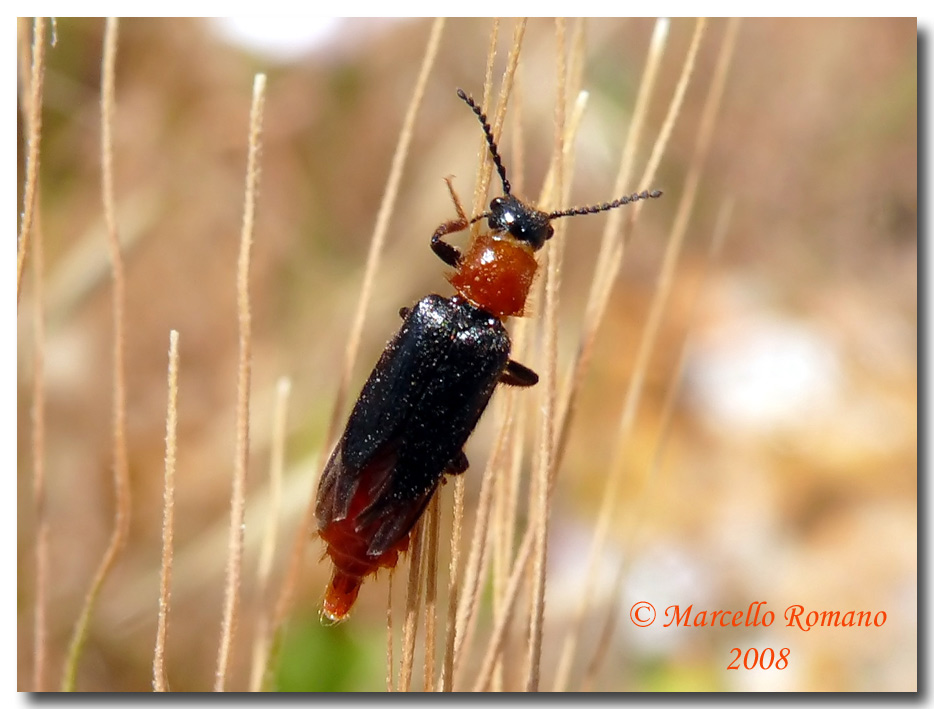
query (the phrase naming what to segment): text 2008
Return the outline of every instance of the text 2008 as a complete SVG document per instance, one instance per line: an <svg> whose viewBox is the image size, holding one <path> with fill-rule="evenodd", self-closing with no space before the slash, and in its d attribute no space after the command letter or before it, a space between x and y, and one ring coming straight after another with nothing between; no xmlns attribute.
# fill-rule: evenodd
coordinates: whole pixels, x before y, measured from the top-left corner
<svg viewBox="0 0 934 709"><path fill-rule="evenodd" d="M748 648L744 654L740 648L733 648L730 653L735 653L735 657L726 669L731 670L737 670L743 668L750 670L758 668L765 670L773 669L782 670L787 669L790 652L790 648L783 648L777 653L771 648L765 648L761 652L756 648Z"/></svg>

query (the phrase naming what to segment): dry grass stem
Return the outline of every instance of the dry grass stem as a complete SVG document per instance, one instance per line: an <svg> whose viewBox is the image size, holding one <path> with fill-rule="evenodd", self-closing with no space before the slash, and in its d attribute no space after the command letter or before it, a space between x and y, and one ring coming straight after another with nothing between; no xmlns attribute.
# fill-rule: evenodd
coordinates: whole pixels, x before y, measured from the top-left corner
<svg viewBox="0 0 934 709"><path fill-rule="evenodd" d="M484 136L477 154L482 156L479 169L475 178L474 197L471 214L476 214L483 211L490 177L493 167L492 161L488 155L488 145ZM487 113L489 122L489 109L493 88L493 75L500 25L500 18L493 18L487 54L481 105ZM495 132L495 126L491 126L494 131L493 136L499 135Z"/></svg>
<svg viewBox="0 0 934 709"><path fill-rule="evenodd" d="M164 659L171 581L174 527L174 506L177 436L178 351L179 333L173 329L170 333L170 341L167 383L168 399L166 421L163 517L162 540L162 556L156 642L153 663L153 691L167 691L168 685L165 669Z"/></svg>
<svg viewBox="0 0 934 709"><path fill-rule="evenodd" d="M695 146L686 179L682 198L679 202L672 229L672 241L678 245L682 242L692 215L703 170L717 123L717 119L736 42L740 19L733 18L729 20L712 78L710 88L702 112ZM674 252L671 256L666 251L666 285L673 277L673 262L669 267L668 260L676 260L678 247L669 245L669 251Z"/></svg>
<svg viewBox="0 0 934 709"><path fill-rule="evenodd" d="M500 611L495 615L493 629L488 643L486 652L481 663L481 667L471 691L480 692L486 691L491 680L493 671L503 646L506 628L511 618L519 590L526 575L535 540L534 528L529 526L520 545L506 589Z"/></svg>
<svg viewBox="0 0 934 709"><path fill-rule="evenodd" d="M679 116L684 97L693 75L696 60L707 25L707 18L699 18L696 22L694 32L671 103L639 183L639 190L648 189L655 179L657 170L665 151L672 132ZM633 204L633 209L627 210L628 220L630 224L635 221L644 205L644 201L640 201Z"/></svg>
<svg viewBox="0 0 934 709"><path fill-rule="evenodd" d="M48 622L46 616L46 607L48 603L49 557L49 523L46 507L45 476L45 384L44 371L45 331L43 320L42 272L43 268L42 235L37 217L36 221L32 260L33 268L33 348L32 426L33 500L36 516L36 532L35 549L36 569L35 614L33 620L33 691L40 692L45 690L46 641L48 636Z"/></svg>
<svg viewBox="0 0 934 709"><path fill-rule="evenodd" d="M512 414L509 407L510 395L505 412L505 424L501 421L482 487L470 556L468 582L457 585L463 594L457 620L454 667L456 671L468 654L475 626L474 622L481 589L480 579L485 578L487 566L491 563L490 555L486 554L488 545L494 547L493 556L498 556L500 561L494 561L494 585L499 591L494 594L494 613L504 601L502 594L507 588L506 573L516 519L517 505L518 471L521 461L522 437L514 438L512 447L513 453L508 466L502 466L501 460L512 428L509 424ZM514 471L507 489L511 491L504 508L498 500L496 513L491 512L493 491L499 487L486 480L494 470L500 472L505 468ZM578 101L559 150L566 156L570 151L587 99L583 95ZM551 199L555 186L555 167L552 163L539 204ZM526 338L526 322L520 320L514 335L514 351L522 352ZM497 684L501 685L504 671L497 661ZM493 513L493 535L488 530L488 524ZM518 59L518 47L513 48L514 64ZM507 535L509 545L499 544ZM508 535L501 534L504 528L509 530ZM514 160L510 163L515 166L518 161ZM521 136L521 127L516 134ZM517 40L523 35L517 33ZM556 268L561 261L555 261ZM499 518L505 512L507 517Z"/></svg>
<svg viewBox="0 0 934 709"><path fill-rule="evenodd" d="M587 303L578 351L565 384L559 424L558 466L564 453L576 407L576 397L588 370L598 329L606 311L613 284L622 262L623 250L618 246L624 243L621 228L624 215L621 210L613 210L608 215L602 238L591 288ZM630 180L636 152L641 140L649 103L653 93L667 40L670 20L661 19L656 22L633 110L632 118L620 157L619 167L612 194L622 194ZM566 691L571 667L588 602L587 594L582 594L562 649L557 668L554 691ZM618 254L618 264L613 263L609 255L614 252Z"/></svg>
<svg viewBox="0 0 934 709"><path fill-rule="evenodd" d="M599 559L602 555L623 475L625 450L628 444L641 396L648 364L655 346L661 322L674 282L675 271L692 209L695 201L701 173L709 147L735 41L736 23L731 23L724 39L703 111L694 153L663 260L650 309L638 343L633 373L628 386L621 415L616 447L610 472L608 476L589 557L587 578L595 583ZM575 644L576 635L589 606L589 599L582 595L569 638ZM558 679L566 680L566 674ZM693 62L693 57L689 55L688 60Z"/></svg>
<svg viewBox="0 0 934 709"><path fill-rule="evenodd" d="M437 637L437 589L440 513L440 495L434 494L427 511L427 527L426 562L423 566L426 578L425 605L426 618L425 625L425 662L423 687L425 691L431 691L435 683L435 648Z"/></svg>
<svg viewBox="0 0 934 709"><path fill-rule="evenodd" d="M48 596L49 526L46 505L45 452L45 382L44 378L45 308L45 285L42 235L38 210L34 216L35 225L29 229L35 231L32 262L33 286L33 343L31 421L31 444L33 467L33 501L35 518L34 555L35 592L33 626L33 692L45 691L48 628L47 611ZM22 89L27 122L35 118L31 102L37 99L32 92L35 62L30 63L28 51L29 24L27 18L20 18L17 25L19 51L19 77ZM27 125L27 136L32 135L34 130Z"/></svg>
<svg viewBox="0 0 934 709"><path fill-rule="evenodd" d="M406 595L406 609L403 630L402 654L398 685L398 691L409 692L413 671L419 612L421 601L420 567L422 566L422 552L424 529L424 520L420 520L411 533L409 553L409 571Z"/></svg>
<svg viewBox="0 0 934 709"><path fill-rule="evenodd" d="M457 614L458 634L462 634L473 613L478 599L482 562L482 558L485 553L488 540L488 528L496 474L501 466L501 459L505 450L506 436L501 433L496 438L481 480L480 491L476 509L476 518L462 588L466 592L462 594ZM462 642L459 638L455 645L455 656L459 658ZM512 397L506 402L508 419L512 404ZM504 432L505 427L500 427L499 431Z"/></svg>
<svg viewBox="0 0 934 709"><path fill-rule="evenodd" d="M608 213L585 312L583 326L577 354L569 368L571 372L565 381L560 412L557 457L557 466L563 457L576 405L576 398L588 369L598 328L602 320L619 267L613 268L610 255L622 238L621 226L624 215L621 210L614 210ZM661 19L656 22L633 110L632 119L622 151L617 175L612 194L620 196L629 184L636 151L641 141L649 101L653 94L659 67L664 53L670 21L666 19ZM619 250L619 260L621 265L623 251Z"/></svg>
<svg viewBox="0 0 934 709"><path fill-rule="evenodd" d="M33 295L33 378L31 415L32 429L31 441L33 462L33 493L35 516L35 586L33 674L33 692L45 691L46 659L49 548L49 522L47 510L45 471L45 404L44 349L45 344L43 278L44 263L43 244L39 215L35 219L32 253Z"/></svg>
<svg viewBox="0 0 934 709"><path fill-rule="evenodd" d="M664 256L655 291L647 319L640 336L633 371L626 394L620 420L615 461L620 462L629 437L641 397L649 360L653 351L661 321L674 280L674 275L687 227L688 221L696 196L702 169L708 151L717 112L725 83L726 71L735 41L735 33L728 32L721 49L718 69L714 75L705 105L693 156ZM699 23L676 96L679 103L687 84L688 63L693 64L703 27ZM611 514L615 497L606 495L600 513L601 522ZM619 486L622 465L615 465L607 480L607 491L612 485Z"/></svg>
<svg viewBox="0 0 934 709"><path fill-rule="evenodd" d="M509 99L512 92L528 20L524 18L517 18L512 40L501 82L495 115L492 124L493 134L497 137L501 135ZM487 150L484 150L485 157L491 159ZM487 61L491 64L494 58L490 57ZM489 178L490 173L486 173Z"/></svg>
<svg viewBox="0 0 934 709"><path fill-rule="evenodd" d="M469 653L473 627L471 623L482 586L478 582L459 584L467 595L458 616L458 638L455 644L455 670L460 667L462 661ZM512 551L513 530L518 528L518 492L524 437L516 434L512 439L512 457L509 464L509 497L506 507L508 515L507 526L509 532L506 556ZM586 104L586 94L580 94L570 120L565 127L561 149L565 160L569 159ZM494 596L494 613L497 618L498 609L513 608L520 582L505 578L505 569L493 582L502 591ZM499 427L486 477L491 472L501 473L503 466L497 462L510 435L511 426L504 424ZM478 580L485 576L487 557L478 551L474 555L474 548L486 552L486 527L477 524L470 554L480 561ZM488 642L486 656L492 662L497 664L505 634L510 620L508 616L503 618L503 624ZM526 350L529 319L518 320L513 339L515 352L522 353ZM553 162L545 179L540 199L541 205L552 201L555 187L555 167ZM489 507L483 501L486 483L481 486L481 499L478 503L478 524ZM534 524L526 529L523 545L530 545L535 531ZM532 546L524 546L525 559L515 563L524 569ZM507 423L513 414L507 408L505 416ZM507 403L515 393L507 392ZM553 481L554 473L553 467L548 477ZM530 512L534 520L535 505ZM470 614L464 615L463 609L469 609ZM537 459L533 467L541 467ZM557 199L566 199L566 189L565 194Z"/></svg>
<svg viewBox="0 0 934 709"><path fill-rule="evenodd" d="M560 266L563 254L563 223L559 222L555 227L555 234L548 252L545 287L544 337L545 357L541 386L542 394L539 465L535 473L533 489L535 493L534 514L530 523L535 529L535 543L532 568L529 658L528 672L525 685L526 691L539 691L541 651L544 630L545 594L550 487L554 448L557 351L557 309L560 284ZM553 157L554 181L552 195L557 196L563 195L564 185L565 103L566 99L567 77L565 22L557 18L555 28L557 63L556 73L557 95L555 109L555 140Z"/></svg>
<svg viewBox="0 0 934 709"><path fill-rule="evenodd" d="M36 196L38 189L38 175L40 155L42 95L45 65L45 47L46 27L45 18L36 17L33 24L32 54L30 80L24 91L28 91L28 98L24 98L24 107L26 112L27 152L25 167L26 172L24 190L24 200L17 246L17 304L19 300L23 274L28 245L34 219Z"/></svg>
<svg viewBox="0 0 934 709"><path fill-rule="evenodd" d="M492 86L484 84L483 105L488 117L494 138L498 141L501 135L508 103L518 63L527 22L527 18L519 18L516 22L511 45L501 83L499 95L495 111L491 117L489 109ZM493 169L493 164L485 138L482 138L480 150L482 167L478 171L475 186L473 209L474 215L484 211L490 181ZM492 65L494 48L491 43L488 66ZM492 74L488 69L487 80L489 81ZM473 227L477 231L480 227L479 223Z"/></svg>
<svg viewBox="0 0 934 709"><path fill-rule="evenodd" d="M498 488L496 495L497 509L496 526L491 534L495 544L492 574L493 592L493 610L494 616L500 613L503 607L508 584L516 533L519 526L518 512L519 490L522 466L526 448L521 444L524 439L526 418L515 416L513 412L509 412L506 417L503 426L511 440L508 450L510 457L508 464L497 478ZM506 672L506 665L501 654L496 663L493 681L493 687L496 692L505 690ZM510 639L508 635L511 626L507 624L503 642L508 645Z"/></svg>
<svg viewBox="0 0 934 709"><path fill-rule="evenodd" d="M581 683L580 691L591 691L601 666L606 657L618 621L621 604L617 600L622 592L623 581L627 577L631 556L627 553L618 567L609 596L608 611L593 651L592 656L585 669ZM688 342L684 342L678 363L665 398L660 416L661 421L660 432L644 488L638 494L638 498L645 504L651 496L651 487L656 479L670 427L672 416L682 380L683 369L688 353ZM633 548L631 539L623 546L627 551Z"/></svg>
<svg viewBox="0 0 934 709"><path fill-rule="evenodd" d="M507 389L496 409L499 435L503 438L510 456L508 465L495 476L494 508L490 536L493 546L492 571L492 607L494 615L500 611L506 589L518 520L518 488L521 478L521 464L524 457L524 420L517 421L515 415L516 393ZM523 106L522 91L514 91L521 83L521 67L517 65L513 80L512 107L507 116L511 126L510 157L508 162L513 189L521 194L525 186L525 136L522 127ZM520 319L513 328L512 343L513 357L520 361L527 361L528 321ZM506 680L506 665L501 654L495 663L492 684L493 691L503 691ZM508 624L504 630L504 644L509 642Z"/></svg>
<svg viewBox="0 0 934 709"><path fill-rule="evenodd" d="M519 488L522 478L522 465L525 458L525 441L527 417L514 415L522 393L507 389L500 397L502 413L499 429L507 442L506 449L509 454L508 464L501 469L495 478L497 486L494 496L496 507L490 536L494 547L492 563L492 608L494 616L501 612L508 584L516 533L521 523L518 517ZM524 186L524 172L525 136L522 126L523 101L521 91L512 94L512 106L508 116L512 128L511 137L510 180L516 190L522 193ZM522 362L529 361L529 319L520 319L514 324L512 339L514 358ZM506 687L508 650L497 657L492 682L492 691L503 691ZM504 629L503 645L508 648L512 624L508 622ZM516 84L520 80L517 69Z"/></svg>
<svg viewBox="0 0 934 709"><path fill-rule="evenodd" d="M522 126L522 119L524 111L522 94L521 90L515 91L512 97L512 108L509 112L507 117L510 122L510 156L508 164L510 169L510 181L513 186L520 194L524 192L525 180L525 156L526 152L525 135ZM521 76L519 72L522 67L517 67L517 75L514 79L514 84L520 84Z"/></svg>
<svg viewBox="0 0 934 709"><path fill-rule="evenodd" d="M492 91L493 81L493 75L500 25L500 18L493 18L488 48L483 88L483 105L487 106Z"/></svg>
<svg viewBox="0 0 934 709"><path fill-rule="evenodd" d="M94 296L96 291L105 287L112 270L109 253L99 248L99 242L106 238L106 224L95 221L80 234L71 238L68 251L59 255L47 278L47 320L50 328L58 329L67 325ZM126 262L132 258L133 252L156 227L163 207L159 204L156 187L142 186L136 188L128 186L133 191L122 195L117 206L116 220L120 225L119 237L121 254Z"/></svg>
<svg viewBox="0 0 934 709"><path fill-rule="evenodd" d="M448 603L444 657L440 689L444 691L452 691L460 647L465 640L457 637L461 629L461 620L464 616L459 602L461 586L460 567L460 550L463 521L464 488L465 482L462 475L455 478L454 513L449 572ZM498 136L501 131L507 102L517 67L526 25L525 18L517 20L502 82L497 112L492 125L493 135ZM477 172L472 210L474 214L483 211L493 165L485 138L480 145L480 167ZM495 19L487 57L487 66L483 94L483 105L488 108L492 89L492 73L499 27L499 21Z"/></svg>
<svg viewBox="0 0 934 709"><path fill-rule="evenodd" d="M395 567L389 569L387 585L386 633L387 643L387 652L386 683L388 692L394 692L393 680L394 674L394 653L393 649L394 639L393 604L393 582Z"/></svg>
<svg viewBox="0 0 934 709"><path fill-rule="evenodd" d="M454 648L454 671L458 671L463 659L469 650L473 626L482 591L481 581L485 576L487 567L489 544L488 534L493 496L495 475L500 470L505 438L501 433L497 438L483 475L477 507L473 534L463 581L460 585L461 591L456 620L456 632Z"/></svg>
<svg viewBox="0 0 934 709"><path fill-rule="evenodd" d="M462 534L465 490L465 476L461 475L454 478L454 492L451 543L451 555L449 566L448 604L446 618L445 649L439 691L449 692L453 690L456 629L456 618L460 580L460 564L461 538Z"/></svg>
<svg viewBox="0 0 934 709"><path fill-rule="evenodd" d="M566 97L579 95L582 90L586 57L585 18L575 18L571 33L570 49L567 60L568 66L566 74L567 78ZM565 203L558 205L563 207Z"/></svg>
<svg viewBox="0 0 934 709"><path fill-rule="evenodd" d="M224 691L228 666L237 619L241 587L246 480L249 454L249 415L252 335L249 290L250 263L259 175L259 161L266 80L265 74L257 74L254 79L249 125L248 152L244 200L244 209L237 272L237 298L239 333L236 423L236 445L232 483L229 534L222 621L214 686L214 691Z"/></svg>
<svg viewBox="0 0 934 709"><path fill-rule="evenodd" d="M577 95L570 117L566 122L565 134L562 151L562 170L564 174L573 175L575 152L574 142L589 101L589 92L581 91ZM571 180L564 180L559 193L556 181L556 161L552 160L545 178L540 197L543 204L550 204L564 205L569 203ZM560 228L562 234L566 228L567 220L560 220L553 223L557 234ZM527 319L520 322L528 322ZM563 243L561 249L563 254Z"/></svg>
<svg viewBox="0 0 934 709"><path fill-rule="evenodd" d="M278 381L274 411L269 473L269 506L257 570L257 597L261 600L257 617L249 691L261 691L268 678L265 677L270 645L269 608L265 602L277 539L277 533L280 519L282 492L282 479L284 466L287 425L288 402L291 390L291 382L289 378L283 377Z"/></svg>
<svg viewBox="0 0 934 709"><path fill-rule="evenodd" d="M646 502L652 497L653 489L657 484L673 416L674 410L683 380L684 368L690 357L693 327L706 286L730 226L733 208L733 199L728 199L721 205L706 260L704 269L691 302L691 311L687 319L688 325L677 363L664 399L660 419L660 431L643 489L638 493L638 497ZM607 653L619 616L620 604L611 602L591 658L585 669L580 690L591 691ZM634 555L627 551L617 569L609 599L619 598ZM635 549L635 536L644 518L644 514L639 514L631 521L623 548L627 550ZM735 27L729 29L727 43L735 42ZM645 510L648 505L643 505L640 509Z"/></svg>
<svg viewBox="0 0 934 709"><path fill-rule="evenodd" d="M481 141L478 154L483 156L480 163L481 167L478 171L475 180L474 200L472 208L472 214L480 213L484 209L489 182L493 167L492 160L489 156L489 147L484 136ZM500 18L493 18L488 47L481 105L487 113L489 122L489 109L493 88L493 75L500 25ZM519 31L520 24L524 30L524 21L519 19L515 31ZM493 125L494 136L498 136L495 125ZM511 53L507 58L507 66L512 58Z"/></svg>
<svg viewBox="0 0 934 709"><path fill-rule="evenodd" d="M358 351L367 308L371 295L374 277L380 262L389 222L395 207L399 185L406 162L416 119L424 96L425 88L436 58L445 23L444 18L436 18L432 26L416 83L400 133L370 244L361 290L347 345L344 365L319 462L316 468L320 470L328 452L328 446L335 436ZM295 534L288 566L277 601L272 632L277 634L289 611L301 571L309 532L313 527L315 498L312 494Z"/></svg>
<svg viewBox="0 0 934 709"><path fill-rule="evenodd" d="M491 572L492 592L492 609L495 614L501 606L500 597L504 590L511 550L506 544L505 540L512 537L509 525L508 509L512 466L507 464L494 481L495 486L490 534L490 543L492 547ZM505 682L505 666L501 659L495 664L492 682L492 691L500 692L504 690ZM503 428L508 428L509 442L515 424L514 419L510 418L502 423ZM509 451L515 450L519 446L509 445Z"/></svg>
<svg viewBox="0 0 934 709"><path fill-rule="evenodd" d="M499 430L481 488L481 497L478 503L477 520L473 534L466 582L457 585L458 592L462 593L456 619L453 669L457 675L462 660L468 653L475 626L476 612L482 588L480 581L485 577L490 560L488 553L488 531L493 489L491 474L501 466L500 461L506 438L506 427L500 425ZM495 136L500 136L506 109L516 74L526 23L524 19L517 22L503 78L495 115L492 120L492 128ZM486 201L486 195L493 166L485 140L482 146L483 163L478 173L478 188L475 194L475 210L482 208ZM492 92L485 88L485 96Z"/></svg>
<svg viewBox="0 0 934 709"><path fill-rule="evenodd" d="M497 527L492 528L493 534L489 534L491 517L494 513L492 506L497 498L498 481L502 480L503 460L509 449L509 432L515 404L515 392L507 392L504 397L502 422L482 478L471 545L463 583L458 586L461 592L456 621L456 636L454 650L454 670L458 670L464 657L469 654L477 610L482 592L481 580L485 577L489 558L488 552L497 539Z"/></svg>
<svg viewBox="0 0 934 709"><path fill-rule="evenodd" d="M652 183L676 122L693 73L697 54L706 28L706 19L697 20L691 43L682 66L681 74L660 131L638 185L640 190L649 189ZM622 237L611 241L607 254L601 253L601 264L604 268L599 291L595 304L594 327L598 327L602 320L612 287L621 266L626 241L644 205L643 201L637 201L618 217L626 219L622 232ZM659 33L667 36L667 28ZM650 61L653 54L650 49Z"/></svg>
<svg viewBox="0 0 934 709"><path fill-rule="evenodd" d="M457 686L462 686L465 669L470 666L464 661L470 656L474 639L479 623L479 615L477 611L480 607L485 584L479 583L487 578L491 557L488 546L492 542L488 539L480 551L477 579L477 585L472 589L475 596L470 605L470 615L462 619L458 619L459 625L457 631L458 635L455 645L455 682Z"/></svg>
<svg viewBox="0 0 934 709"><path fill-rule="evenodd" d="M126 430L125 303L125 279L115 215L113 180L112 132L115 97L114 85L118 30L118 21L110 17L106 23L102 63L101 112L102 143L101 147L103 207L112 264L113 286L113 452L114 456L113 467L116 503L114 529L107 549L93 579L70 642L63 673L63 691L73 691L75 687L77 664L86 638L92 612L104 582L124 545L129 531L131 503L128 472Z"/></svg>

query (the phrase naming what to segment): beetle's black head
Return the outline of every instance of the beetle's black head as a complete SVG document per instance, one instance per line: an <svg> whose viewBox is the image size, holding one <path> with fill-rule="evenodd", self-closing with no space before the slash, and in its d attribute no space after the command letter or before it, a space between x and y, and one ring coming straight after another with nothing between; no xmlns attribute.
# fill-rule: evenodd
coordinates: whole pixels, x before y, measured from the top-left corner
<svg viewBox="0 0 934 709"><path fill-rule="evenodd" d="M528 206L512 195L507 195L491 200L488 221L489 227L496 231L506 231L518 240L528 243L535 250L539 250L547 240L551 238L554 232L549 215Z"/></svg>

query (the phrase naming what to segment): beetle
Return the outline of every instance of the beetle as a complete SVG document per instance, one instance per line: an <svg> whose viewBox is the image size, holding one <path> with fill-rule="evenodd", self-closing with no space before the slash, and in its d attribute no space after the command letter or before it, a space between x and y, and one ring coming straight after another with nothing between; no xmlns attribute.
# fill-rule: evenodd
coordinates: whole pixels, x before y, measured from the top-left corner
<svg viewBox="0 0 934 709"><path fill-rule="evenodd" d="M382 568L392 568L408 546L410 534L444 476L462 474L469 466L463 447L478 422L498 384L529 388L539 382L536 372L509 358L511 343L503 319L521 315L537 269L535 254L553 234L552 219L606 211L635 201L660 197L659 191L637 193L600 205L549 212L540 211L514 197L485 112L460 88L456 94L471 108L481 124L504 191L491 201L489 210L468 220L450 182L446 181L459 218L441 224L431 237L431 250L453 270L446 277L457 293L449 298L432 294L399 311L403 322L397 334L390 340L366 382L320 478L315 509L318 530L334 569L321 609L322 622L336 623L347 619L365 577ZM489 229L476 235L465 254L443 238L485 218Z"/></svg>

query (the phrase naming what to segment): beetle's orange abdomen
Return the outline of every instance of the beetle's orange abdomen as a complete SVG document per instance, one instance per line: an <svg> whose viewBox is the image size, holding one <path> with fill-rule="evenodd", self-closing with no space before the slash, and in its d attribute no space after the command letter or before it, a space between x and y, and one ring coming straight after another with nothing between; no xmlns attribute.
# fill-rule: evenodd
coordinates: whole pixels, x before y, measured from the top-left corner
<svg viewBox="0 0 934 709"><path fill-rule="evenodd" d="M327 553L333 564L333 573L322 604L321 617L332 623L338 623L346 619L356 599L364 578L382 568L393 568L397 563L399 553L407 550L409 539L408 533L395 545L381 554L371 555L367 553L380 520L358 529L360 512L373 502L374 490L365 473L362 482L354 493L346 518L329 522L319 529L319 535L327 546Z"/></svg>
<svg viewBox="0 0 934 709"><path fill-rule="evenodd" d="M474 304L499 318L522 315L527 297L533 281L537 266L532 248L527 244L516 240L510 236L491 233L482 233L473 240L467 253L463 255L457 271L448 276L449 283L463 296Z"/></svg>
<svg viewBox="0 0 934 709"><path fill-rule="evenodd" d="M391 568L396 565L399 553L406 551L408 544L408 535L393 548L377 557L367 556L368 537L353 530L354 518L348 518L337 522L333 522L319 533L327 545L327 552L333 562L333 573L322 603L321 616L333 624L347 619L365 577L376 572L380 568Z"/></svg>

